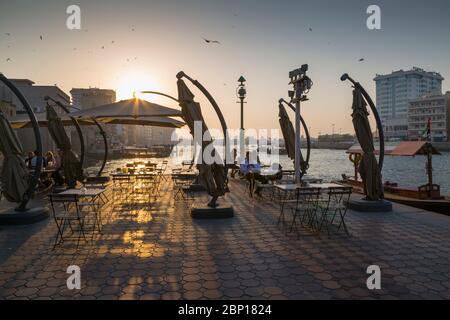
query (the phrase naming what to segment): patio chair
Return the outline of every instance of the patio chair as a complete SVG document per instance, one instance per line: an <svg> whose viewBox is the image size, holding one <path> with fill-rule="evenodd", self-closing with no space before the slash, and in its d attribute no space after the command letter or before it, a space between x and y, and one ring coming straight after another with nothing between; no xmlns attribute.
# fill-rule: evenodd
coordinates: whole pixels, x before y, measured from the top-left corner
<svg viewBox="0 0 450 320"><path fill-rule="evenodd" d="M52 210L52 214L57 227L57 232L54 243L53 250L58 245L62 244L65 240L76 239L78 248L81 239L87 241L86 232L86 216L93 211L84 209L82 207L77 196L56 194L49 194L49 198ZM66 234L68 227L70 231L70 235ZM78 236L75 236L76 232Z"/></svg>
<svg viewBox="0 0 450 320"><path fill-rule="evenodd" d="M112 190L113 196L113 202L114 204L123 203L127 201L130 197L132 189L132 184L131 177L128 175L115 175L117 176L113 176L113 186Z"/></svg>
<svg viewBox="0 0 450 320"><path fill-rule="evenodd" d="M318 231L321 232L322 228L325 227L329 235L330 233L330 227L334 222L337 217L339 222L337 228L338 232L342 226L346 234L349 235L349 233L345 222L345 218L348 208L348 202L350 198L352 191L352 187L332 187L327 190L328 197L326 201L319 202L317 218Z"/></svg>
<svg viewBox="0 0 450 320"><path fill-rule="evenodd" d="M297 207L298 198L297 195L297 190L282 191L278 189L278 201L280 208L280 213L277 221L277 225L283 224L281 225L285 228L287 224L286 221L286 213L287 211L291 211Z"/></svg>
<svg viewBox="0 0 450 320"><path fill-rule="evenodd" d="M141 174L136 176L133 193L134 197L137 201L144 200L144 203L150 204L152 196L155 196L156 181L157 177L152 174Z"/></svg>
<svg viewBox="0 0 450 320"><path fill-rule="evenodd" d="M313 229L314 229L314 225L315 217L318 205L318 201L321 193L321 188L312 188L306 187L297 190L297 205L294 211L291 225L290 230L291 232L295 227L298 232L297 225L297 221L300 221L301 226L305 225Z"/></svg>

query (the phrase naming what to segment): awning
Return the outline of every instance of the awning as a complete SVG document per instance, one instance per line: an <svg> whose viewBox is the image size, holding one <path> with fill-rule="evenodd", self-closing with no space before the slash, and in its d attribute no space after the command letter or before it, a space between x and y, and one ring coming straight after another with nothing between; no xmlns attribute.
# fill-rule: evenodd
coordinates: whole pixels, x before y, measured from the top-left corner
<svg viewBox="0 0 450 320"><path fill-rule="evenodd" d="M425 146L430 142L424 141L403 141L395 145L385 145L385 155L394 156L406 156L425 155L427 154ZM351 154L362 154L363 152L359 144L355 144L345 152ZM431 145L432 154L439 155L440 153L436 148ZM379 148L375 149L375 154L379 154Z"/></svg>

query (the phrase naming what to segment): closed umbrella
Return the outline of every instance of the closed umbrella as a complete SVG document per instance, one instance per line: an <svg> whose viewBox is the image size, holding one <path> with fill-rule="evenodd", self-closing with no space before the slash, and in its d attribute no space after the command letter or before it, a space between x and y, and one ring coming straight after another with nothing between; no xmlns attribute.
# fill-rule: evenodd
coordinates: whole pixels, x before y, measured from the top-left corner
<svg viewBox="0 0 450 320"><path fill-rule="evenodd" d="M67 183L70 187L74 187L77 181L83 181L83 172L81 164L78 158L72 150L71 142L64 129L64 125L60 118L51 105L47 105L46 109L47 113L48 127L49 132L56 144L58 148L62 153L62 166L64 170L64 174L66 178Z"/></svg>
<svg viewBox="0 0 450 320"><path fill-rule="evenodd" d="M208 204L208 206L213 208L217 206L217 198L224 195L226 191L227 172L225 166L217 161L212 164L206 164L202 156L202 162L197 164L197 168L199 172L199 183L205 188L212 199ZM194 96L193 94L186 85L183 80L179 79L177 82L178 92L178 98L181 108L182 116L189 128L192 134L194 134L194 126L196 121L200 121L202 124L202 138L208 130L201 112L200 104L194 101ZM202 139L200 152L203 154L203 150L213 143L212 141L202 141L205 139ZM213 147L212 152L217 152Z"/></svg>
<svg viewBox="0 0 450 320"><path fill-rule="evenodd" d="M291 121L284 106L281 102L279 105L279 121L281 129L285 144L285 147L289 158L293 160L295 159L295 131ZM301 171L303 176L305 174L308 167L308 163L304 161L302 154L300 152L301 164Z"/></svg>
<svg viewBox="0 0 450 320"><path fill-rule="evenodd" d="M375 150L373 142L373 138L368 117L367 104L363 97L360 89L356 87L353 92L352 116L352 120L357 138L363 152L362 158L359 167L359 172L362 178L364 186L364 191L367 200L377 201L383 199L384 196L380 169L375 154Z"/></svg>
<svg viewBox="0 0 450 320"><path fill-rule="evenodd" d="M3 112L0 111L0 150L4 157L1 178L2 176L2 187L5 198L9 201L19 203L24 200L24 195L28 187L28 172L24 161L22 157L23 150L20 141L11 127Z"/></svg>

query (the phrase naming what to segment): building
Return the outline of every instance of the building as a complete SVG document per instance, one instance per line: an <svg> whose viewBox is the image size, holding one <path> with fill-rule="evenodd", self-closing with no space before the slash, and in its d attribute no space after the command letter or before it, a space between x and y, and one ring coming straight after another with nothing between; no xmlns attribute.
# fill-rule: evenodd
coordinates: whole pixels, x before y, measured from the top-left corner
<svg viewBox="0 0 450 320"><path fill-rule="evenodd" d="M376 107L381 119L383 125L384 135L387 140L398 139L406 140L408 136L408 113L409 101L425 95L431 92L442 92L442 82L444 79L439 73L433 72L427 72L422 69L414 67L412 70L404 71L403 70L395 71L387 75L378 75L373 79L376 83Z"/></svg>
<svg viewBox="0 0 450 320"><path fill-rule="evenodd" d="M176 142L172 140L172 136L175 130L174 128L170 128L150 126L143 126L139 128L138 135L139 139L139 143L137 145L141 147L152 146L174 145Z"/></svg>
<svg viewBox="0 0 450 320"><path fill-rule="evenodd" d="M10 80L24 96L31 107L36 114L45 113L45 109L47 102L44 97L48 96L65 105L70 105L70 97L63 91L55 85L36 85L32 80L26 79L10 79ZM18 136L25 152L36 149L34 134L32 129L22 129L18 131ZM26 113L25 109L17 97L4 85L0 83L0 94L14 106L15 106L15 113L20 114ZM49 133L47 128L40 128L43 151L55 150L56 146ZM54 109L59 113L63 114L64 112L58 108ZM68 128L68 135L71 136L72 129Z"/></svg>
<svg viewBox="0 0 450 320"><path fill-rule="evenodd" d="M12 102L12 93L8 88L1 86L0 89L0 109L7 119L9 120L15 117L16 113L16 107Z"/></svg>
<svg viewBox="0 0 450 320"><path fill-rule="evenodd" d="M116 100L116 94L115 90L95 88L74 88L70 91L72 98L72 105L74 109L84 110L107 104L114 103ZM83 129L86 151L89 153L93 153L102 152L103 142L99 130L95 127L87 127ZM123 136L119 130L118 126L110 125L105 125L103 127L107 135L110 146L112 146L118 142Z"/></svg>
<svg viewBox="0 0 450 320"><path fill-rule="evenodd" d="M439 93L431 93L419 98L413 100L409 102L408 123L408 136L410 140L417 140L421 138L421 134L427 126L429 117L430 118L431 140L436 142L449 141L450 133L450 92L446 92L444 95Z"/></svg>

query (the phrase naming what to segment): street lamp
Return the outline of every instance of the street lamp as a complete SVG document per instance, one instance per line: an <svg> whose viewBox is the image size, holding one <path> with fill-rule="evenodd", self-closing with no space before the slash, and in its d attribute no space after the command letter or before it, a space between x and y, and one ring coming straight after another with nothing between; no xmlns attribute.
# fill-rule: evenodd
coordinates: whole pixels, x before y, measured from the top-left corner
<svg viewBox="0 0 450 320"><path fill-rule="evenodd" d="M243 158L245 153L245 139L244 118L244 113L243 108L244 104L244 100L246 97L247 92L245 86L246 79L242 76L238 79L239 84L236 91L237 96L240 101L236 103L240 103L240 154L241 162Z"/></svg>

